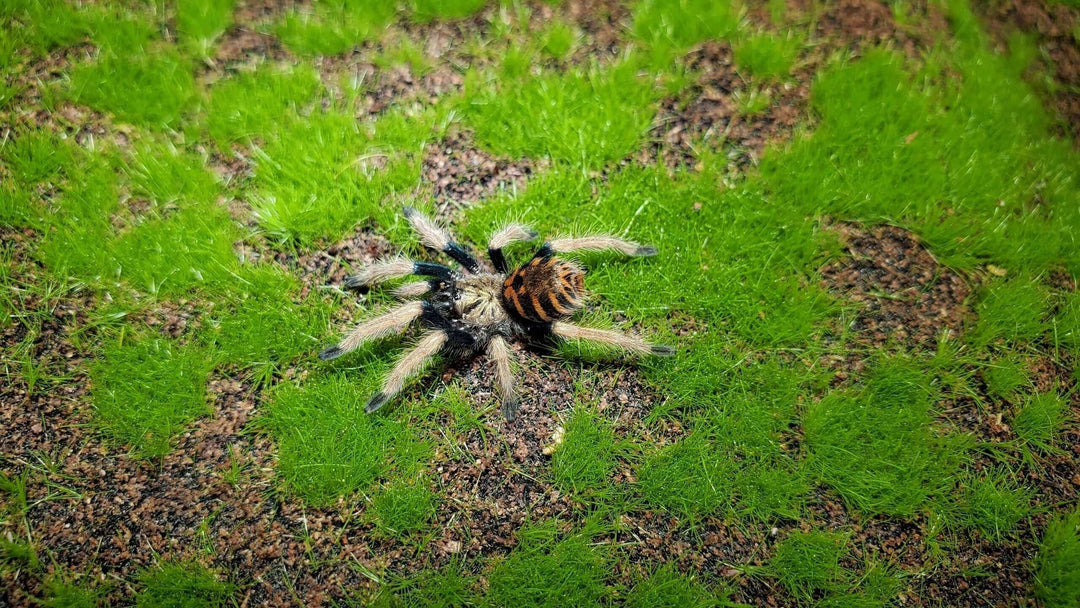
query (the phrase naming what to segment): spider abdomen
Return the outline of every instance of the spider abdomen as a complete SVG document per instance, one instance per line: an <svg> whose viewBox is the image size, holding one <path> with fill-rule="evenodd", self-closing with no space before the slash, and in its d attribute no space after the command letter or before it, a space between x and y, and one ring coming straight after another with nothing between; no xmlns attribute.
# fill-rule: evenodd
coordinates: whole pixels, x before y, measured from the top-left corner
<svg viewBox="0 0 1080 608"><path fill-rule="evenodd" d="M574 263L554 257L535 257L528 263L509 274L503 283L502 295L506 309L527 321L546 323L570 316L582 306L585 292L584 285L584 271Z"/></svg>

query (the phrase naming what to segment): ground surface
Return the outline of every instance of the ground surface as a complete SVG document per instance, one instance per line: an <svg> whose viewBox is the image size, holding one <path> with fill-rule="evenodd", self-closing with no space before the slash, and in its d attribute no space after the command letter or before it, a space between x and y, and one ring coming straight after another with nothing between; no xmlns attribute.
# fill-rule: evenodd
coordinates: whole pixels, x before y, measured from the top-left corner
<svg viewBox="0 0 1080 608"><path fill-rule="evenodd" d="M1076 606L1080 601L1080 294L1080 46L1080 9L1069 1L780 0L641 2L325 1L78 2L15 0L0 11L0 424L0 605L583 605ZM398 252L435 260L415 244L398 211L405 203L424 208L480 253L490 232L507 219L529 223L546 235L602 229L655 245L661 255L643 261L584 255L592 297L580 321L642 332L678 349L672 360L636 360L581 344L515 346L522 405L517 421L501 420L489 361L441 360L384 410L369 416L360 409L411 335L324 364L314 355L353 322L389 304L384 293L344 291L342 281L359 266Z"/></svg>

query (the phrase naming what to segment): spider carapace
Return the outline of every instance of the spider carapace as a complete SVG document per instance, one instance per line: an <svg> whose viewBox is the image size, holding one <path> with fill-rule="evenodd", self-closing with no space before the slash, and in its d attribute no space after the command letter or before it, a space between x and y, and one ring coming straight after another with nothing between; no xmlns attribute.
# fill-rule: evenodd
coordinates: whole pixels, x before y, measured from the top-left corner
<svg viewBox="0 0 1080 608"><path fill-rule="evenodd" d="M322 360L335 358L371 340L403 332L418 319L425 330L415 348L404 355L387 377L380 392L375 394L364 409L374 412L402 390L407 379L421 370L431 357L443 350L465 355L484 352L494 361L504 416L511 421L515 416L517 404L508 340L534 340L552 336L602 342L640 354L672 355L670 347L653 345L636 336L608 330L578 326L564 321L583 306L585 298L584 269L574 262L556 255L578 251L615 250L631 256L655 256L656 249L606 235L554 239L542 245L530 261L511 272L501 249L514 242L534 240L538 233L514 223L496 232L489 241L488 253L495 272L482 271L479 262L428 217L407 206L403 213L426 247L445 253L461 266L460 272L443 265L400 258L376 262L345 280L345 287L356 288L410 275L428 277L423 281L403 284L393 294L406 302L353 328L338 344L319 353Z"/></svg>

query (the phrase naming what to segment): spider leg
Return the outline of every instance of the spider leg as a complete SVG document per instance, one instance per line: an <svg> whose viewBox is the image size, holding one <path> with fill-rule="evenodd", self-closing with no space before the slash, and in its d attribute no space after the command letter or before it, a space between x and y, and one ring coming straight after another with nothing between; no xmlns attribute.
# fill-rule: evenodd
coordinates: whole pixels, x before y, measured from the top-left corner
<svg viewBox="0 0 1080 608"><path fill-rule="evenodd" d="M334 359L357 348L365 342L401 332L423 314L423 302L408 302L392 309L383 315L367 320L356 327L336 345L327 348L319 353L319 359L324 360Z"/></svg>
<svg viewBox="0 0 1080 608"><path fill-rule="evenodd" d="M511 421L515 418L519 404L517 397L511 364L512 354L505 340L500 336L495 336L488 342L487 354L496 364L496 375L501 401L501 410L506 420Z"/></svg>
<svg viewBox="0 0 1080 608"><path fill-rule="evenodd" d="M432 291L435 287L432 285L433 281L419 281L404 284L395 289L391 292L393 296L399 299L408 299L422 296Z"/></svg>
<svg viewBox="0 0 1080 608"><path fill-rule="evenodd" d="M425 333L415 348L404 355L395 366L385 380L381 390L373 395L365 406L365 412L370 413L376 411L401 391L408 378L423 369L433 356L440 350L447 340L447 334L443 331L437 330Z"/></svg>
<svg viewBox="0 0 1080 608"><path fill-rule="evenodd" d="M347 277L344 282L345 288L357 288L376 284L396 278L413 275L433 277L452 282L455 273L448 267L438 264L414 261L401 257L394 259L379 261L364 267L357 274Z"/></svg>
<svg viewBox="0 0 1080 608"><path fill-rule="evenodd" d="M421 238L421 243L425 246L443 252L455 260L470 273L477 273L480 269L479 262L459 244L454 241L448 232L441 228L432 220L412 207L407 206L403 208L403 215Z"/></svg>
<svg viewBox="0 0 1080 608"><path fill-rule="evenodd" d="M501 229L490 237L488 248L488 255L496 271L504 274L510 271L502 249L513 242L534 240L539 234L526 226L518 224L511 224Z"/></svg>
<svg viewBox="0 0 1080 608"><path fill-rule="evenodd" d="M536 255L540 257L552 253L564 253L576 251L592 251L615 250L630 256L652 256L657 254L657 248L650 246L644 246L635 242L623 240L613 236L600 234L601 235L588 235L579 237L554 239L545 244Z"/></svg>
<svg viewBox="0 0 1080 608"><path fill-rule="evenodd" d="M615 331L579 326L563 322L557 321L551 324L551 330L555 335L569 339L580 339L603 343L641 354L653 354L663 356L670 356L674 354L674 348L667 346L650 344L639 337Z"/></svg>

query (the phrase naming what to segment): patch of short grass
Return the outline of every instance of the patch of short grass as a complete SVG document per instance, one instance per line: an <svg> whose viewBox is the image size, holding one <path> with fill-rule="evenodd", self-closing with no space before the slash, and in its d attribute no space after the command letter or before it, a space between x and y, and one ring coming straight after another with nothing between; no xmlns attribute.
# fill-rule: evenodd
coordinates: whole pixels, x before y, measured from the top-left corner
<svg viewBox="0 0 1080 608"><path fill-rule="evenodd" d="M818 479L835 489L848 504L867 513L903 516L914 514L932 498L940 495L950 486L953 472L959 463L959 453L932 430L934 389L928 376L910 361L894 360L881 362L861 389L848 392L837 391L810 405L803 417L804 434L810 465Z"/></svg>
<svg viewBox="0 0 1080 608"><path fill-rule="evenodd" d="M87 580L79 581L64 573L60 572L46 577L43 586L43 593L38 602L47 608L94 608L103 604L108 587L104 585L89 585Z"/></svg>
<svg viewBox="0 0 1080 608"><path fill-rule="evenodd" d="M1049 607L1073 607L1080 606L1080 508L1070 513L1059 516L1051 520L1040 542L1037 554L1034 561L1036 595Z"/></svg>
<svg viewBox="0 0 1080 608"><path fill-rule="evenodd" d="M724 40L736 35L740 26L740 16L737 4L727 0L640 0L634 5L632 33L641 43L649 47L656 57L659 65L664 65L667 58L685 50L706 39Z"/></svg>
<svg viewBox="0 0 1080 608"><path fill-rule="evenodd" d="M960 2L949 3L957 24L969 25L957 46L931 55L920 74L913 76L898 53L873 49L855 62L839 62L819 74L810 101L821 120L812 137L795 142L781 154L765 155L760 171L776 200L789 201L811 213L863 218L884 218L917 231L946 265L969 269L990 262L1009 271L1036 273L1062 263L1075 273L1080 264L1072 234L1080 220L1080 190L1076 186L1076 152L1066 142L1048 136L1052 121L1020 74L1028 65L1014 57L991 54L980 26ZM943 94L931 85L947 66L964 74L955 95ZM1042 306L1025 313L1031 319Z"/></svg>
<svg viewBox="0 0 1080 608"><path fill-rule="evenodd" d="M404 4L408 7L412 19L420 23L426 23L437 19L450 20L459 19L470 16L478 11L486 4L488 0L408 0Z"/></svg>
<svg viewBox="0 0 1080 608"><path fill-rule="evenodd" d="M1021 520L1029 514L1032 492L1018 485L1015 473L1004 468L998 467L983 472L978 475L970 475L963 479L959 502L959 522L961 526L978 530L992 542L1000 542L1007 537Z"/></svg>
<svg viewBox="0 0 1080 608"><path fill-rule="evenodd" d="M811 600L817 593L835 591L847 585L847 573L840 563L847 551L847 538L839 534L822 531L795 532L777 544L775 551L768 563L768 569L782 586L795 596L803 600Z"/></svg>
<svg viewBox="0 0 1080 608"><path fill-rule="evenodd" d="M566 424L564 438L552 456L551 466L556 484L565 491L578 494L597 489L608 484L610 474L616 463L616 448L614 432L611 424L587 408L578 406Z"/></svg>
<svg viewBox="0 0 1080 608"><path fill-rule="evenodd" d="M214 41L224 32L232 22L235 0L186 0L177 3L176 16L176 27L182 44L191 50L198 57L207 57L212 54Z"/></svg>
<svg viewBox="0 0 1080 608"><path fill-rule="evenodd" d="M540 34L541 49L548 56L558 60L562 60L568 57L578 43L579 34L573 26L565 22L557 21Z"/></svg>
<svg viewBox="0 0 1080 608"><path fill-rule="evenodd" d="M1057 344L1076 349L1080 348L1080 292L1074 292L1063 294L1057 314L1054 319L1054 337Z"/></svg>
<svg viewBox="0 0 1080 608"><path fill-rule="evenodd" d="M192 62L173 46L156 45L146 48L120 54L104 48L95 61L78 65L72 68L66 93L73 101L111 114L119 121L154 128L175 128L196 99Z"/></svg>
<svg viewBox="0 0 1080 608"><path fill-rule="evenodd" d="M1066 420L1069 409L1068 403L1055 391L1028 395L1013 419L1011 426L1017 437L1025 446L1044 452L1050 451Z"/></svg>
<svg viewBox="0 0 1080 608"><path fill-rule="evenodd" d="M1030 384L1027 371L1023 360L1018 357L1010 355L1005 355L990 362L980 371L989 394L1010 401Z"/></svg>
<svg viewBox="0 0 1080 608"><path fill-rule="evenodd" d="M1045 318L1050 306L1049 295L1046 289L1033 279L1017 278L1011 280L994 282L988 285L981 291L979 301L975 308L978 320L970 335L970 339L977 347L997 343L1008 343L1029 342L1042 336L1047 326Z"/></svg>
<svg viewBox="0 0 1080 608"><path fill-rule="evenodd" d="M379 595L371 605L378 607L400 607L423 606L433 608L454 608L481 605L476 579L465 570L465 562L454 559L439 569L426 569L406 578L390 573Z"/></svg>
<svg viewBox="0 0 1080 608"><path fill-rule="evenodd" d="M304 353L313 354L330 327L330 306L316 295L300 300L298 280L272 267L246 269L239 277L228 297L212 314L206 338L213 343L216 356L223 362L260 370L259 377L268 380L285 364Z"/></svg>
<svg viewBox="0 0 1080 608"><path fill-rule="evenodd" d="M634 583L627 593L624 606L631 608L651 608L672 607L705 608L723 605L726 600L725 594L715 591L692 576L682 574L672 565L664 564L654 570L646 577Z"/></svg>
<svg viewBox="0 0 1080 608"><path fill-rule="evenodd" d="M638 472L639 487L646 502L664 509L679 517L692 521L718 511L730 502L732 497L732 476L736 465L721 451L705 439L704 434L691 435L670 446L664 448L644 462Z"/></svg>
<svg viewBox="0 0 1080 608"><path fill-rule="evenodd" d="M91 365L90 373L96 421L105 433L132 448L137 455L144 457L159 457L168 452L172 438L198 417L212 411L206 401L206 383L211 364L206 352L199 348L161 338L126 335L122 333L104 346L101 356Z"/></svg>
<svg viewBox="0 0 1080 608"><path fill-rule="evenodd" d="M762 33L740 39L733 47L734 60L739 69L756 78L763 79L781 79L789 74L796 59L802 43L800 39L790 34L785 36Z"/></svg>
<svg viewBox="0 0 1080 608"><path fill-rule="evenodd" d="M248 144L272 133L283 124L297 120L299 112L315 101L323 89L319 76L313 68L303 64L287 67L271 63L262 63L255 70L239 72L215 83L211 88L205 104L205 114L201 122L207 133L221 151L228 152L232 143Z"/></svg>
<svg viewBox="0 0 1080 608"><path fill-rule="evenodd" d="M489 589L486 599L494 606L586 606L597 605L607 596L608 591L604 584L609 558L600 547L590 546L588 537L581 533L560 536L555 525L551 522L520 529L517 533L518 546L504 558L497 561L488 574Z"/></svg>
<svg viewBox="0 0 1080 608"><path fill-rule="evenodd" d="M442 117L441 110L433 109L416 116L390 112L371 125L360 124L349 114L334 112L317 112L304 120L288 124L271 136L255 151L256 171L252 203L259 223L270 235L280 240L308 244L318 238L337 239L354 226L374 217L387 226L397 215L397 210L385 207L384 199L395 193L408 191L417 185L419 178L419 157L425 141L437 136Z"/></svg>
<svg viewBox="0 0 1080 608"><path fill-rule="evenodd" d="M137 578L141 588L135 595L135 605L139 608L208 608L225 606L232 600L235 586L228 582L222 581L211 571L195 562L174 563L167 562L140 572Z"/></svg>
<svg viewBox="0 0 1080 608"><path fill-rule="evenodd" d="M463 110L465 122L474 130L479 143L497 153L517 157L547 157L594 169L629 155L639 146L649 128L655 109L653 105L655 94L653 84L639 73L633 61L625 61L609 68L575 69L566 73L549 72L522 80L480 85L474 82L467 92Z"/></svg>
<svg viewBox="0 0 1080 608"><path fill-rule="evenodd" d="M370 507L379 529L385 533L397 537L402 537L423 527L435 513L437 496L421 479L414 481L400 481L384 488L373 497Z"/></svg>
<svg viewBox="0 0 1080 608"><path fill-rule="evenodd" d="M279 458L277 469L285 484L311 505L320 506L331 504L338 498L367 488L378 479L414 475L422 462L430 456L430 451L409 428L383 415L368 415L362 410L366 401L379 387L378 367L382 367L370 353L361 365L365 373L341 372L319 378L300 386L284 383L274 389L258 427L272 434L278 442Z"/></svg>
<svg viewBox="0 0 1080 608"><path fill-rule="evenodd" d="M379 37L383 29L392 21L397 10L397 3L389 0L324 0L288 13L272 27L273 33L292 51L307 55L337 55L365 42Z"/></svg>

